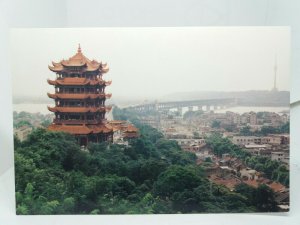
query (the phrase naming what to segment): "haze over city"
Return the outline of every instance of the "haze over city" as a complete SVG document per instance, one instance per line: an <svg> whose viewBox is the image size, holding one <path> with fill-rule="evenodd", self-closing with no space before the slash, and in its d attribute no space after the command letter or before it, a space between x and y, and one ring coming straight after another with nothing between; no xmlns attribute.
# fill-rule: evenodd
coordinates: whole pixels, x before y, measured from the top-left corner
<svg viewBox="0 0 300 225"><path fill-rule="evenodd" d="M47 79L55 79L55 74L48 69L52 61L57 62L70 57L75 54L80 42L83 54L89 58L109 63L110 71L104 75L104 79L113 81L111 86L107 88L107 92L113 93L113 98L159 98L172 93L198 91L235 91L258 90L269 90L273 89L275 57L277 58L277 89L282 90L289 90L290 59L290 32L288 27L227 27L177 28L123 28L57 29L15 29L11 31L11 60L13 80L13 97L46 97L47 92L54 93L54 88L46 83Z"/></svg>
<svg viewBox="0 0 300 225"><path fill-rule="evenodd" d="M263 212L288 212L290 207L290 110L289 74L290 46L289 29L282 27L238 27L232 28L125 28L16 30L12 32L12 57L14 92L13 116L16 182L16 213L20 215L87 214L119 215L124 214L250 213Z"/></svg>

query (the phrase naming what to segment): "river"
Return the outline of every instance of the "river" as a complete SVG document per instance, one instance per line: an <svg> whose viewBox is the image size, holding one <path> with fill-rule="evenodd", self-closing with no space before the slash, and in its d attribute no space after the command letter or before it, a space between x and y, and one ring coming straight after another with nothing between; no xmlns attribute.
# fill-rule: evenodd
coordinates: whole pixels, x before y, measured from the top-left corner
<svg viewBox="0 0 300 225"><path fill-rule="evenodd" d="M271 112L280 113L284 111L284 112L287 111L289 112L289 107L259 107L253 106L255 107L241 106L235 106L237 107L233 107L224 109L218 109L214 111L220 113L226 113L224 112L229 111L241 114L247 112L253 111L254 112L264 112L262 111Z"/></svg>
<svg viewBox="0 0 300 225"><path fill-rule="evenodd" d="M288 113L289 113L289 107L277 107L259 106L233 106L235 107L231 107L222 109L216 109L210 108L210 110L214 110L214 112L219 113L225 113L226 111L230 111L235 113L242 114L244 113L253 111L254 112L264 112L262 111L270 112L274 112L280 114L283 112ZM182 111L183 114L188 111L188 107L184 107L183 106ZM198 110L198 108L197 107L193 107L193 111ZM176 111L177 109L173 108L172 111ZM206 110L204 106L204 111Z"/></svg>
<svg viewBox="0 0 300 225"><path fill-rule="evenodd" d="M26 111L24 112L35 113L47 114L51 114L53 113L48 110L47 106L54 106L50 104L35 104L23 103L21 104L13 104L13 110L17 112ZM106 118L109 120L113 120L113 118L112 111L108 112L110 113L106 113Z"/></svg>
<svg viewBox="0 0 300 225"><path fill-rule="evenodd" d="M220 113L224 113L227 111L229 111L241 114L243 113L252 111L257 112L265 111L270 112L280 113L284 111L289 111L289 107L261 107L252 106L254 107L242 106L234 106L236 107L232 107L223 109L216 109L215 112ZM48 111L47 106L50 104L33 104L24 103L20 104L13 104L13 110L18 112L25 111L31 113L35 113L48 114L52 112ZM106 114L107 119L111 120L112 118L112 114L111 112ZM187 111L189 109L186 107L184 108L183 109L183 113ZM196 110L196 108L193 109Z"/></svg>

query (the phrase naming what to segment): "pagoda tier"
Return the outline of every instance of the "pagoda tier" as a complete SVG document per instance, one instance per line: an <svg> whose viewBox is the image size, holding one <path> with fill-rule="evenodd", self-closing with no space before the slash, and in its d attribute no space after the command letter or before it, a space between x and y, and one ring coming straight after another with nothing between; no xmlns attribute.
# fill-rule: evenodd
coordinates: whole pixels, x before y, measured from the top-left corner
<svg viewBox="0 0 300 225"><path fill-rule="evenodd" d="M48 128L49 130L56 131L60 131L67 132L73 134L79 135L96 134L106 133L107 134L111 133L112 129L112 126L107 123L103 123L105 124L93 125L73 125L71 126L67 125L63 125L51 124Z"/></svg>
<svg viewBox="0 0 300 225"><path fill-rule="evenodd" d="M58 99L70 99L74 100L79 99L77 100L86 99L106 99L111 98L112 95L110 94L100 93L96 94L84 93L57 93L53 94L47 93L47 94L49 98Z"/></svg>
<svg viewBox="0 0 300 225"><path fill-rule="evenodd" d="M55 118L48 129L52 131L61 131L73 134L77 139L80 145L86 146L90 142L99 142L112 140L113 134L113 127L109 124L105 118L105 114L111 110L111 106L105 106L105 100L111 97L111 94L105 94L105 87L111 84L111 81L106 81L102 79L103 74L109 71L107 64L89 59L82 54L80 46L79 47L77 53L67 60L62 60L58 63L52 62L53 66L49 66L50 70L56 73L56 80L48 80L48 84L55 86L55 93L53 94L48 93L48 97L49 97L55 100L55 107L48 107L48 110L55 113Z"/></svg>
<svg viewBox="0 0 300 225"><path fill-rule="evenodd" d="M51 85L62 86L74 86L79 85L79 86L83 85L100 86L109 86L111 83L111 81L105 81L101 79L91 80L92 79L82 78L73 78L66 77L66 78L54 80L49 80L48 78L47 82Z"/></svg>
<svg viewBox="0 0 300 225"><path fill-rule="evenodd" d="M48 105L48 110L52 112L72 113L83 113L94 112L92 113L99 112L108 112L110 111L112 107L110 106L104 107L100 106L102 107L49 107Z"/></svg>

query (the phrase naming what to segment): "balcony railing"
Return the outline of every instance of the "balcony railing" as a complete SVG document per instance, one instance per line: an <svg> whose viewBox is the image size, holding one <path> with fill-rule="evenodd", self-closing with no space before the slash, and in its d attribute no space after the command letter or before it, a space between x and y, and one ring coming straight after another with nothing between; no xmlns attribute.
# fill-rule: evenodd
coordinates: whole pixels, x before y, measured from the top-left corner
<svg viewBox="0 0 300 225"><path fill-rule="evenodd" d="M97 124L101 122L101 119L89 120L74 120L76 119L72 120L73 119L68 120L58 119L54 119L53 122L57 124L73 124L71 125L80 124Z"/></svg>
<svg viewBox="0 0 300 225"><path fill-rule="evenodd" d="M96 108L101 107L105 107L105 106L104 104L94 105L91 104L87 105L76 105L62 104L58 104L60 105L56 105L56 107L65 107L72 108L85 107L85 108L87 107L92 108L90 107Z"/></svg>

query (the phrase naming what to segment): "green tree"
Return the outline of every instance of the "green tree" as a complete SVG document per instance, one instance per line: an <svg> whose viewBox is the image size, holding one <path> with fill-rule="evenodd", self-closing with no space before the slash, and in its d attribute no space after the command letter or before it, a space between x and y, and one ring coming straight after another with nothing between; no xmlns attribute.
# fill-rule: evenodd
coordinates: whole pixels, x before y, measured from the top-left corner
<svg viewBox="0 0 300 225"><path fill-rule="evenodd" d="M271 188L263 184L258 187L255 193L254 200L255 204L257 208L260 212L274 212L278 211L277 205L275 201L274 193Z"/></svg>
<svg viewBox="0 0 300 225"><path fill-rule="evenodd" d="M190 190L198 186L202 181L202 179L196 174L195 170L186 167L174 165L174 166L169 167L166 171L160 174L157 180L154 184L154 193L157 195L164 197L169 197L175 192L181 192L185 190Z"/></svg>
<svg viewBox="0 0 300 225"><path fill-rule="evenodd" d="M240 134L244 136L250 136L254 134L252 133L249 126L246 126L240 129Z"/></svg>
<svg viewBox="0 0 300 225"><path fill-rule="evenodd" d="M137 214L152 213L185 213L208 212L243 212L272 210L273 199L271 197L259 202L259 196L264 191L254 192L251 202L246 192L232 192L225 187L214 184L205 178L203 168L196 165L196 155L182 150L177 142L164 139L161 133L152 127L141 124L137 119L138 115L132 111L119 109L119 114L125 116L139 126L141 134L140 138L131 141L129 146L120 146L109 143L93 144L88 145L89 151L81 151L73 136L62 132L53 132L42 129L37 129L32 132L27 140L21 143L15 139L16 185L17 214L112 214L133 213ZM280 164L269 162L267 158L259 157L252 157L237 146L233 145L228 139L224 139L220 134L214 134L207 138L207 143L216 154L228 153L244 159L248 164L263 165L263 170L272 173L268 174L279 181L288 180L288 170Z"/></svg>
<svg viewBox="0 0 300 225"><path fill-rule="evenodd" d="M236 192L241 194L247 198L247 204L250 206L256 204L256 188L250 186L244 183L240 183L242 184L238 184L235 188L235 190Z"/></svg>
<svg viewBox="0 0 300 225"><path fill-rule="evenodd" d="M211 126L213 128L220 128L221 126L221 122L216 120L213 120Z"/></svg>

